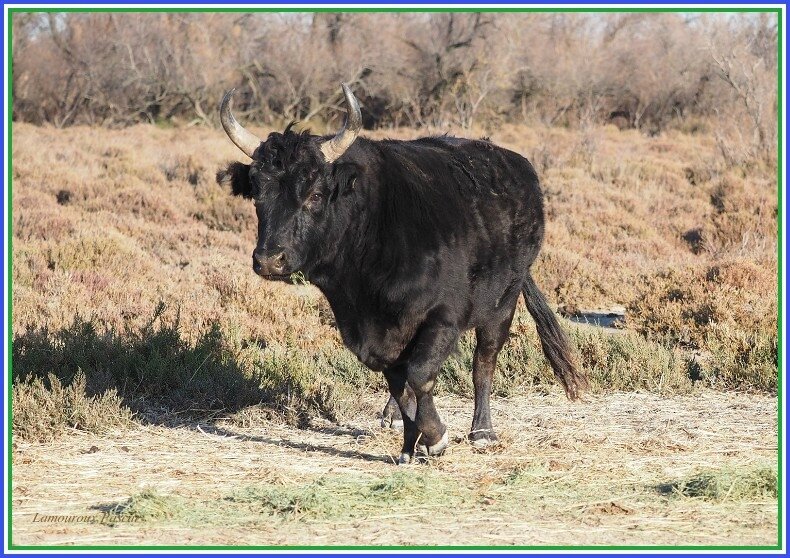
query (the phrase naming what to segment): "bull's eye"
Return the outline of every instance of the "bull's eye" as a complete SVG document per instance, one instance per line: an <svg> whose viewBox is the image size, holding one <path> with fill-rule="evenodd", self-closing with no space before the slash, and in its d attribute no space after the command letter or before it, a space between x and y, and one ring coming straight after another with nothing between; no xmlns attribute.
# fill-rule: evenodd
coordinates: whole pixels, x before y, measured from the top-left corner
<svg viewBox="0 0 790 558"><path fill-rule="evenodd" d="M315 192L310 195L309 200L310 204L316 204L320 203L323 197L321 193L319 192Z"/></svg>

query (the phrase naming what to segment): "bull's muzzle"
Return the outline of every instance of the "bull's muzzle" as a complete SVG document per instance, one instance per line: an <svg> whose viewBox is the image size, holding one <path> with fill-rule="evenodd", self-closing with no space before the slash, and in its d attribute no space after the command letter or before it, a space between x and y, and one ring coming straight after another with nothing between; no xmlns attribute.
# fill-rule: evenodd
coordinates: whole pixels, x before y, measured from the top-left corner
<svg viewBox="0 0 790 558"><path fill-rule="evenodd" d="M253 254L252 258L253 262L253 269L255 273L263 277L282 276L287 275L287 259L285 253L281 252L268 257L256 250Z"/></svg>

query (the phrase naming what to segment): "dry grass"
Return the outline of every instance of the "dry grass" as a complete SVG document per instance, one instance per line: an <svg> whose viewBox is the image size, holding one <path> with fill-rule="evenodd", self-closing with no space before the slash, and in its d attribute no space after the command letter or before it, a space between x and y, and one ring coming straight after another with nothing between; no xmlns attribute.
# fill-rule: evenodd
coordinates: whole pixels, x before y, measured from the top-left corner
<svg viewBox="0 0 790 558"><path fill-rule="evenodd" d="M13 533L16 544L108 544L331 545L336 544L509 545L656 545L774 545L777 531L776 470L776 409L773 397L725 393L703 389L692 395L666 398L647 393L619 393L589 397L582 403L567 402L561 393L494 399L493 418L502 442L482 452L462 439L471 420L471 401L453 396L440 397L436 406L450 428L451 443L446 456L401 469L392 464L401 448L397 432L379 429L374 415L362 415L341 424L319 421L304 430L270 421L267 414L251 408L222 421L183 424L177 428L153 425L97 434L82 432L48 445L18 441L14 449ZM107 511L142 521L108 525L34 523L35 514L87 514ZM365 395L367 405L380 403L380 397Z"/></svg>
<svg viewBox="0 0 790 558"><path fill-rule="evenodd" d="M127 425L131 422L132 414L113 388L92 396L87 395L85 377L80 370L65 388L56 375L50 374L44 379L37 377L28 382L23 381L15 382L12 390L13 428L14 435L19 438L46 442L72 430L82 430L90 432L98 432Z"/></svg>

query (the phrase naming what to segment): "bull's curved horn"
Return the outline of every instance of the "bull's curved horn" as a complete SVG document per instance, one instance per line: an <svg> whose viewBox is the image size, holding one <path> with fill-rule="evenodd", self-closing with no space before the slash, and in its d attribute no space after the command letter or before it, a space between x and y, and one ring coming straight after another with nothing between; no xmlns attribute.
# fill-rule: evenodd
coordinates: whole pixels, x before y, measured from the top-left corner
<svg viewBox="0 0 790 558"><path fill-rule="evenodd" d="M347 149L351 146L357 137L362 126L362 120L360 107L358 102L347 84L341 82L341 86L345 96L347 107L347 114L345 122L340 131L331 139L324 142L320 148L324 156L327 163L332 163L344 154Z"/></svg>
<svg viewBox="0 0 790 558"><path fill-rule="evenodd" d="M230 101L235 91L235 88L227 92L222 99L220 106L220 116L222 125L229 138L238 148L251 158L262 140L250 132L240 125L233 115L230 109Z"/></svg>

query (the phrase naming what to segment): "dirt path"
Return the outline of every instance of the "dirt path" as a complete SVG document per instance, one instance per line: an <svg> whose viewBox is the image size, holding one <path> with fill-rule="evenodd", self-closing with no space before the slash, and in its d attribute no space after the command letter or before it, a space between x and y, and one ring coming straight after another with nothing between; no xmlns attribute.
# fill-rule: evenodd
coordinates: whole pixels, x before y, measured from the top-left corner
<svg viewBox="0 0 790 558"><path fill-rule="evenodd" d="M343 427L324 423L302 430L265 421L262 414L248 411L230 421L174 427L146 426L100 436L78 433L50 444L17 443L13 456L13 543L19 545L201 544L206 545L655 545L775 545L777 528L777 501L763 490L765 473L776 470L776 398L700 391L692 395L667 399L649 394L612 394L574 405L555 394L493 401L493 414L502 443L485 451L476 450L460 439L471 421L471 402L454 397L439 399L437 405L455 437L446 455L424 464L398 467L391 463L399 451L399 434L379 429L374 416ZM44 522L53 515L98 516L109 510L120 512L121 524Z"/></svg>

